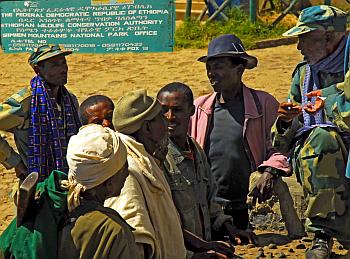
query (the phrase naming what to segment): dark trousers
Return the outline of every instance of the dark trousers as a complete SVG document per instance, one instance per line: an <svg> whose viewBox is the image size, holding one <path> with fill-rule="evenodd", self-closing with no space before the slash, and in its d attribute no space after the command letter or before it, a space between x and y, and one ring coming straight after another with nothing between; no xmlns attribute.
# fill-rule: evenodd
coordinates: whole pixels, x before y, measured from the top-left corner
<svg viewBox="0 0 350 259"><path fill-rule="evenodd" d="M236 209L234 210L228 206L229 207L224 208L224 212L227 216L228 215L232 216L234 225L235 226L239 229L240 229L244 230L248 228L249 220L248 208L244 209Z"/></svg>

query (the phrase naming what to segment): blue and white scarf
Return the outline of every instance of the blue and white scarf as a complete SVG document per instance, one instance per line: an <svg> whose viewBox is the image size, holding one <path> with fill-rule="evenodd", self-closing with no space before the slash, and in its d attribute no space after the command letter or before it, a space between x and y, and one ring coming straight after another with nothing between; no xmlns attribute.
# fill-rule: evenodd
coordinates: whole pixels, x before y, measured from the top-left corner
<svg viewBox="0 0 350 259"><path fill-rule="evenodd" d="M313 65L306 64L306 68L305 75L302 87L302 106L304 107L309 101L305 94L315 90L321 89L321 85L319 81L319 72L334 73L344 72L344 67L345 47L347 39L345 36L344 38L340 43L337 49L332 54ZM309 126L317 125L321 124L325 122L324 113L322 109L314 114L309 114L303 110L304 126L308 127ZM311 98L311 103L314 104L316 99L316 97Z"/></svg>
<svg viewBox="0 0 350 259"><path fill-rule="evenodd" d="M59 170L68 173L68 167L66 159L66 153L68 141L71 136L77 133L80 126L79 120L77 116L77 107L75 107L70 95L65 87L61 87L61 105L62 109L60 112L56 100L50 93L51 89L46 87L40 76L35 76L31 81L32 95L30 113L30 121L28 141L29 150L28 151L28 172L39 172L39 181L43 181L48 177L52 170Z"/></svg>

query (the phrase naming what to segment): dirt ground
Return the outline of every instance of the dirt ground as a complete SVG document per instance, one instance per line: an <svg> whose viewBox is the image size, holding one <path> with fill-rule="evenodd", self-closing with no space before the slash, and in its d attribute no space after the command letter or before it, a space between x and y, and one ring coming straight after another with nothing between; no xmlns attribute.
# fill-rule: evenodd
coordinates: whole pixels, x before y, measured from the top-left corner
<svg viewBox="0 0 350 259"><path fill-rule="evenodd" d="M189 85L197 96L210 92L211 88L206 77L205 65L195 60L205 54L206 50L188 49L169 53L133 54L74 54L68 57L69 77L68 88L77 95L79 101L83 101L87 96L95 94L103 94L115 99L127 92L132 90L146 88L151 95L155 95L160 87L174 81L180 81ZM289 45L266 49L249 51L260 60L257 68L245 71L244 81L248 86L267 91L273 95L279 100L283 100L287 94L293 69L301 57L295 45ZM4 101L9 96L28 84L34 74L27 62L28 54L5 54L0 52L0 86L1 92L0 101ZM284 233L270 233L266 232L259 232L260 239L267 258L283 258L281 252L289 258L302 258L305 248L297 249L296 247L301 241L307 248L310 240L287 242ZM9 199L9 193L16 180L12 170L7 171L1 166L0 171L0 233L4 230L15 215L14 203ZM237 254L246 258L256 258L259 248L248 249L247 246L240 246L236 248ZM300 188L293 178L288 180L292 193L300 197ZM277 249L271 249L267 247L269 243L278 244ZM344 250L336 250L338 254L344 253ZM13 143L11 136L7 134L9 140Z"/></svg>

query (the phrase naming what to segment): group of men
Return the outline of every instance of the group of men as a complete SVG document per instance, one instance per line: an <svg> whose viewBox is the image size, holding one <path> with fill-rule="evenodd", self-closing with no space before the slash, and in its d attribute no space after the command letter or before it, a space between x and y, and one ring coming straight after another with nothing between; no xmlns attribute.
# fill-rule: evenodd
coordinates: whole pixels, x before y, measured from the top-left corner
<svg viewBox="0 0 350 259"><path fill-rule="evenodd" d="M9 98L0 108L0 129L14 133L18 153L12 149L4 138L0 138L0 161L7 169L14 168L19 179L25 185L31 172L37 172L46 192L53 190L65 197L61 202L51 194L35 203L35 213L39 213L47 202L52 209L63 208L65 215L56 218L57 236L46 240L47 231L40 236L40 246L35 247L37 254L44 254L45 241L57 240L56 250L49 255L65 258L226 258L234 256L234 247L230 244L257 243L257 239L249 224L247 198L248 194L259 202L267 201L274 193L280 200L281 211L291 240L305 236L305 230L315 233L312 245L306 253L306 258L329 258L334 237L348 249L350 245L350 187L347 173L349 128L349 76L346 52L350 42L346 33L347 14L335 7L322 5L308 8L301 12L297 25L285 34L299 37L298 47L305 59L296 68L287 102L279 104L272 95L247 87L242 80L243 71L257 67L258 60L246 52L240 39L231 34L219 36L210 42L207 55L198 59L206 64L207 75L215 92L195 99L189 86L179 82L173 82L161 88L156 97L148 96L146 90L131 91L114 102L109 98L101 95L90 96L79 106L76 97L65 88L68 69L65 56L72 53L56 45L44 45L35 50L28 60L36 74L29 86ZM5 258L38 258L32 254L25 254L27 241L20 247L23 228L36 228L41 223L27 224L23 223L5 231L0 239L0 250ZM290 176L293 171L302 185L307 203L305 229L296 213L291 196L282 176ZM257 179L252 187L248 185L253 173Z"/></svg>

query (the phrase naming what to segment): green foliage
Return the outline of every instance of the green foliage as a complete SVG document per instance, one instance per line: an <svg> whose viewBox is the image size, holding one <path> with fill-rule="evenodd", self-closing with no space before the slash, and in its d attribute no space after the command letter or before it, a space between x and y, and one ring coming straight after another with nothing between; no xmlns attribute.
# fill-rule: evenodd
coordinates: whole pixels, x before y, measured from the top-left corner
<svg viewBox="0 0 350 259"><path fill-rule="evenodd" d="M247 49L254 48L255 42L261 40L281 37L282 33L289 29L285 26L281 25L271 29L268 25L258 21L254 24L249 21L248 17L244 12L237 8L232 8L225 14L229 17L229 21L214 21L204 24L194 20L188 20L178 27L175 34L175 48L206 48L209 41L214 38L222 34L234 34L241 39Z"/></svg>

